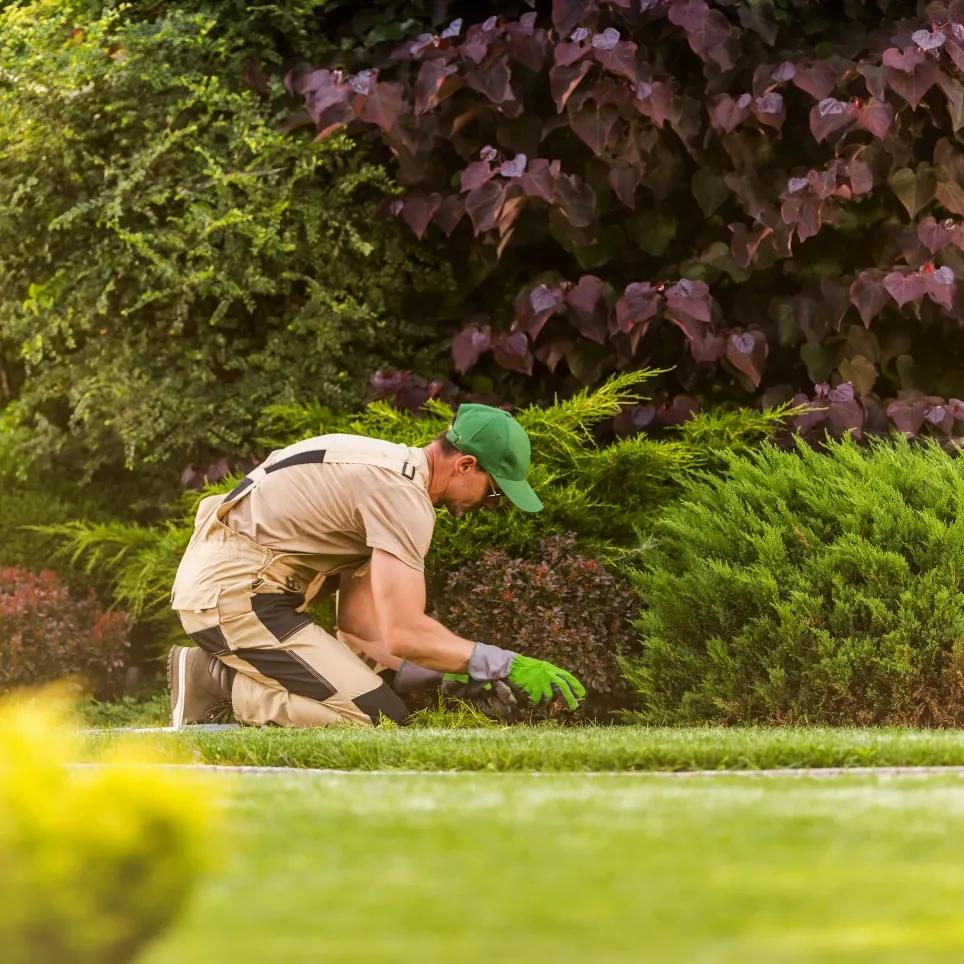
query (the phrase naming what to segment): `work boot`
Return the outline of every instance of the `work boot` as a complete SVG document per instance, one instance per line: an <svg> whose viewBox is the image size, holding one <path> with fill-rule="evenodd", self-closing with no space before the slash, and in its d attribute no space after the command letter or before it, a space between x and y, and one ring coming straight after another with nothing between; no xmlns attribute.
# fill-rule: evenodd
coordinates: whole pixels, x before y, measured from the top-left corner
<svg viewBox="0 0 964 964"><path fill-rule="evenodd" d="M231 711L231 688L236 671L197 647L173 646L168 657L168 675L172 712L172 726L177 729L187 723L214 723L226 721Z"/></svg>

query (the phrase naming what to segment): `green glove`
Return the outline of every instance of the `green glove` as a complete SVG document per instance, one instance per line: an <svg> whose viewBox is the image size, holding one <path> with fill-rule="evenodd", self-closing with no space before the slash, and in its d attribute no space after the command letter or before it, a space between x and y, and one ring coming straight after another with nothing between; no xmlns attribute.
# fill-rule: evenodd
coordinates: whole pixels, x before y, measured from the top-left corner
<svg viewBox="0 0 964 964"><path fill-rule="evenodd" d="M586 694L585 687L573 674L546 661L516 654L507 678L509 683L521 690L534 705L538 705L544 700L549 703L557 694L564 700L570 710L578 709L578 703Z"/></svg>

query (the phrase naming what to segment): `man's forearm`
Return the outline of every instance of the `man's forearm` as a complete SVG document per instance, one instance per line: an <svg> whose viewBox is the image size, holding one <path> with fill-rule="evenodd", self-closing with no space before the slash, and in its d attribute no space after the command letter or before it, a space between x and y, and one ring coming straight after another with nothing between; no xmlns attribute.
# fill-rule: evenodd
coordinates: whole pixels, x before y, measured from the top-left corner
<svg viewBox="0 0 964 964"><path fill-rule="evenodd" d="M424 614L421 619L410 626L399 628L393 632L390 647L394 656L417 664L426 668L444 672L465 673L476 642L465 639L453 633L438 621Z"/></svg>

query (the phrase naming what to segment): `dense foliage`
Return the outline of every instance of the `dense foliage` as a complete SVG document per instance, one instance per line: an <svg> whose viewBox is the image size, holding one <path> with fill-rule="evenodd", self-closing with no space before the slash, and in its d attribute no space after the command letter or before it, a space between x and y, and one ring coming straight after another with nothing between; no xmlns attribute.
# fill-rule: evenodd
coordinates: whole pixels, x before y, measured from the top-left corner
<svg viewBox="0 0 964 964"><path fill-rule="evenodd" d="M462 636L486 641L567 667L586 685L588 694L584 709L589 712L625 706L629 698L616 657L631 655L637 646L632 622L638 603L627 582L607 569L600 561L582 555L572 534L546 537L530 559L514 558L501 549L486 550L481 557L450 572L434 604L434 615Z"/></svg>
<svg viewBox="0 0 964 964"><path fill-rule="evenodd" d="M556 533L575 532L581 554L626 566L638 552L638 533L647 531L654 511L678 492L680 481L695 470L718 465L724 451L743 451L779 430L787 418L784 410L757 412L750 410L701 413L675 430L676 437L659 440L642 435L599 443L593 430L629 405L641 402L640 386L649 373L639 372L619 375L597 389L584 391L548 406L531 406L515 413L533 441L533 465L530 477L545 503L545 511L532 515L505 507L457 519L445 511L439 512L428 564L431 595L440 594L447 574L491 549L500 549L516 558L539 559L539 541ZM168 607L172 579L193 527L196 499L184 497L163 526L75 520L45 530L61 542L61 558L105 578L105 589L115 602L152 623L150 650L155 654L180 635L180 627ZM318 406L282 406L274 408L264 429L273 448L310 435L346 431L422 446L430 442L451 423L452 410L434 400L420 417L378 401L355 415L339 415ZM236 480L228 480L205 491L228 491Z"/></svg>
<svg viewBox="0 0 964 964"><path fill-rule="evenodd" d="M0 387L4 462L23 476L69 475L73 485L109 481L115 507L126 501L155 505L159 491L169 498L186 463L197 466L189 477L219 477L231 467L214 456L235 460L254 453L253 431L259 411L270 402L314 398L335 406L357 407L365 394L369 370L381 364L435 364L440 348L450 273L440 258L374 213L395 188L383 169L343 136L318 144L279 125L277 102L287 96L277 75L245 80L243 56L263 35L231 20L238 4L119 4L33 0L0 8L0 173L7 188L0 206Z"/></svg>
<svg viewBox="0 0 964 964"><path fill-rule="evenodd" d="M114 694L122 680L129 645L127 616L121 611L102 611L92 593L85 595L72 594L53 571L36 572L8 566L0 571L0 690L57 680L69 676L76 677L88 691L100 695Z"/></svg>
<svg viewBox="0 0 964 964"><path fill-rule="evenodd" d="M684 486L683 498L664 512L637 582L645 604L639 620L644 653L630 664L630 677L642 695L647 719L660 722L711 720L726 722L913 723L960 725L964 720L964 599L960 591L964 562L964 465L932 443L923 446L902 440L861 449L849 440L832 444L826 454L782 452L768 446L751 456L731 457L725 477L705 476Z"/></svg>
<svg viewBox="0 0 964 964"><path fill-rule="evenodd" d="M740 0L554 0L524 14L456 19L443 29L411 36L379 70L293 69L286 81L323 138L359 128L377 129L397 160L397 175L408 191L391 208L421 238L447 236L474 316L451 346L457 369L481 375L507 371L531 376L526 391L594 382L613 369L676 366L665 387L685 408L694 394L762 401L809 399L814 407L796 423L802 431L923 431L952 436L964 415L960 327L964 309L958 277L964 270L964 154L958 148L958 131L964 124L964 3L897 4L745 3ZM640 411L637 429L653 417Z"/></svg>
<svg viewBox="0 0 964 964"><path fill-rule="evenodd" d="M53 693L43 692L32 698L6 699L0 707L0 931L4 961L13 964L71 961L75 964L124 964L138 957L145 946L169 924L191 894L206 861L214 822L213 788L192 776L140 764L158 762L154 754L120 744L94 756L100 766L79 772L75 765L85 750L76 724Z"/></svg>

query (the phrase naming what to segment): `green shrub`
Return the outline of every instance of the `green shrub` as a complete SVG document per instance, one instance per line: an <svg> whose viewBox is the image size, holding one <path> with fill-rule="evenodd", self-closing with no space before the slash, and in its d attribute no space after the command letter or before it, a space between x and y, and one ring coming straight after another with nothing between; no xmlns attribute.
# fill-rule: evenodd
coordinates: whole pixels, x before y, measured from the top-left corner
<svg viewBox="0 0 964 964"><path fill-rule="evenodd" d="M248 41L229 25L230 8L208 3L119 5L37 0L0 8L0 172L6 188L0 207L0 338L7 399L1 448L35 478L51 472L103 493L108 484L115 505L156 507L158 491L168 497L185 462L210 460L211 454L251 455L258 412L269 403L307 397L354 408L362 401L370 370L381 363L436 364L451 281L441 258L374 213L396 188L362 145L343 137L321 144L279 128L279 105L287 98L280 77L269 77L262 97L243 82L240 64Z"/></svg>
<svg viewBox="0 0 964 964"><path fill-rule="evenodd" d="M109 695L117 690L122 678L129 646L127 615L117 610L106 612L101 610L93 593L72 594L53 571L36 572L16 567L0 569L0 690L54 681L69 676L77 677L85 688L98 695Z"/></svg>
<svg viewBox="0 0 964 964"><path fill-rule="evenodd" d="M588 688L585 712L603 711L626 705L629 695L616 658L629 655L637 647L632 622L638 603L628 584L598 561L579 552L573 534L547 537L534 552L535 560L513 558L503 551L493 550L449 573L434 605L435 616L462 636L498 644L536 658L546 659L573 672Z"/></svg>
<svg viewBox="0 0 964 964"><path fill-rule="evenodd" d="M80 770L68 767L82 757L82 740L60 701L46 692L30 700L9 698L0 705L0 904L0 944L6 964L68 961L72 964L120 964L133 960L143 947L167 926L190 895L206 861L208 835L213 831L211 788L195 776L189 778L166 769L138 766L153 759L145 749L117 743L95 759L106 766Z"/></svg>
<svg viewBox="0 0 964 964"><path fill-rule="evenodd" d="M656 537L635 580L645 602L639 622L644 653L628 664L628 677L642 695L645 718L653 722L718 721L722 722L901 723L960 725L964 720L964 514L964 465L933 444L919 445L903 439L861 448L849 440L831 444L825 452L782 452L768 446L750 456L730 456L724 477L705 475L685 485L682 499L666 508L656 527Z"/></svg>

